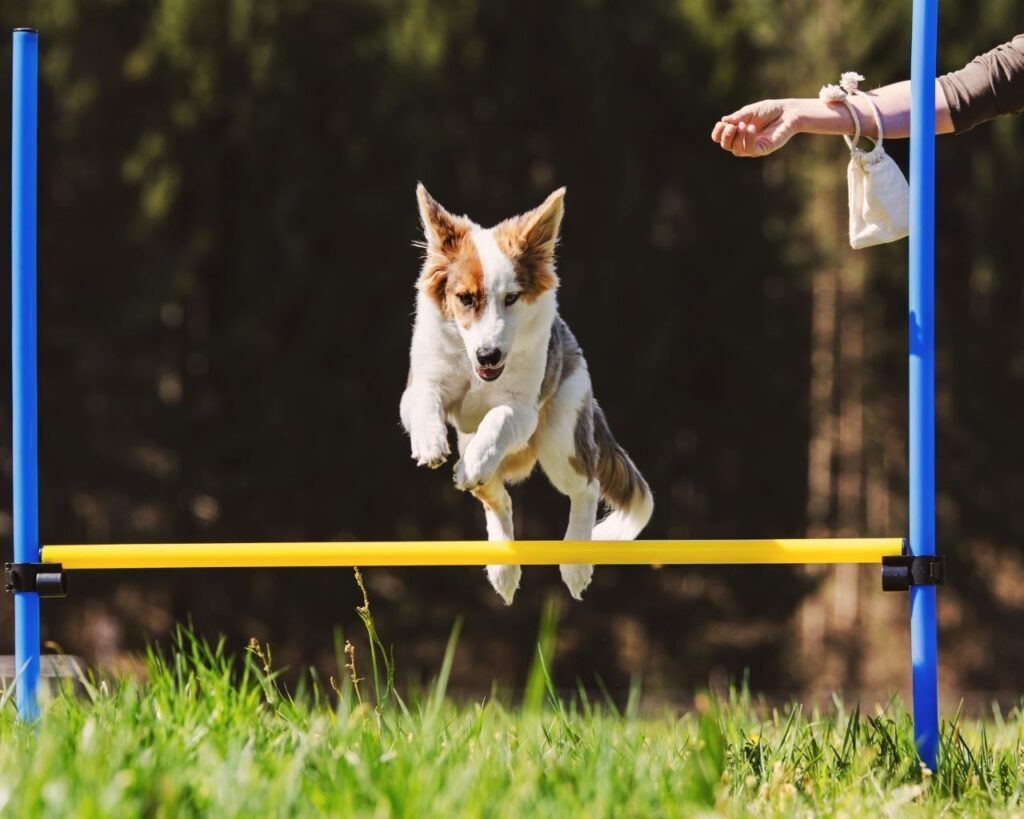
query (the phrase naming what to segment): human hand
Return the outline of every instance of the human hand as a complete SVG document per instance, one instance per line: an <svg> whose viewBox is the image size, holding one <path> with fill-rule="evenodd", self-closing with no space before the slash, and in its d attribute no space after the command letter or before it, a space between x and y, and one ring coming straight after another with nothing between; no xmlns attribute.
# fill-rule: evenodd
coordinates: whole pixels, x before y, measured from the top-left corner
<svg viewBox="0 0 1024 819"><path fill-rule="evenodd" d="M737 157L761 157L776 151L788 142L791 137L798 132L796 110L787 100L763 100L746 106L731 114L725 116L715 125L711 136L712 140Z"/></svg>

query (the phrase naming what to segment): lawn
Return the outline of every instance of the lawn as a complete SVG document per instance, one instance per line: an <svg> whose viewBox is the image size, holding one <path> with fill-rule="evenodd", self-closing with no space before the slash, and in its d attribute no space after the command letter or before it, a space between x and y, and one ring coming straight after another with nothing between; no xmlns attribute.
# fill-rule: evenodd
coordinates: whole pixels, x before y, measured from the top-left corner
<svg viewBox="0 0 1024 819"><path fill-rule="evenodd" d="M457 643L457 628L435 682L425 690L399 696L390 683L393 667L374 631L368 607L362 611L373 651L343 649L339 679L309 681L289 694L280 683L267 647L254 642L235 653L180 632L171 648L147 652L144 675L112 679L90 675L61 689L47 702L35 728L18 723L8 691L0 704L0 811L5 816L237 816L508 817L881 815L1018 814L1022 790L1020 712L944 723L943 756L937 773L922 771L914 753L910 718L897 702L861 709L837 702L825 712L807 712L796 704L780 709L766 707L741 688L721 696L703 695L688 712L645 713L636 691L624 708L578 693L570 697L554 692L543 659L552 634L541 634L539 656L523 697L514 707L494 699L456 703L446 696L446 683Z"/></svg>

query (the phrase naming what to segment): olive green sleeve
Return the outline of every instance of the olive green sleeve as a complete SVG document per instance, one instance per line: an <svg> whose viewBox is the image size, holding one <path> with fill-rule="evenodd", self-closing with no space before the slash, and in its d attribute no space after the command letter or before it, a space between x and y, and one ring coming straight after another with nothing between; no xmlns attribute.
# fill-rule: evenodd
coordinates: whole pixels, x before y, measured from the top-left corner
<svg viewBox="0 0 1024 819"><path fill-rule="evenodd" d="M980 123L1004 114L1018 113L1024 109L1024 33L976 58L961 70L944 75L939 80L947 101L956 134L966 131Z"/></svg>

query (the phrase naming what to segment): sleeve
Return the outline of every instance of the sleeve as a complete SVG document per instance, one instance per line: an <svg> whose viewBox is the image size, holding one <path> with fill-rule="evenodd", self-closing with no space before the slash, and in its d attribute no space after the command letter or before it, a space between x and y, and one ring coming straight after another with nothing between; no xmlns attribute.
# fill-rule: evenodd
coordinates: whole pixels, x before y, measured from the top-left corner
<svg viewBox="0 0 1024 819"><path fill-rule="evenodd" d="M963 69L945 75L939 78L949 108L956 134L969 130L978 124L1004 114L1018 113L1024 109L1024 34L1020 34L1007 43L977 57Z"/></svg>

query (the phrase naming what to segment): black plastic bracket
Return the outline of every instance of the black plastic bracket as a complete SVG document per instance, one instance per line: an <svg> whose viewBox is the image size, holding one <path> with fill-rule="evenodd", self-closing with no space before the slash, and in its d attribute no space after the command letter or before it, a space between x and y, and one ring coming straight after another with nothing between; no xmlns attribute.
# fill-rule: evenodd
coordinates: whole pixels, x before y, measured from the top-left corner
<svg viewBox="0 0 1024 819"><path fill-rule="evenodd" d="M945 579L945 555L914 556L906 553L898 556L882 556L882 591L908 591L911 586L942 585Z"/></svg>
<svg viewBox="0 0 1024 819"><path fill-rule="evenodd" d="M4 571L5 591L9 593L18 592L37 592L41 598L54 598L65 597L67 593L67 578L61 563L4 563Z"/></svg>

